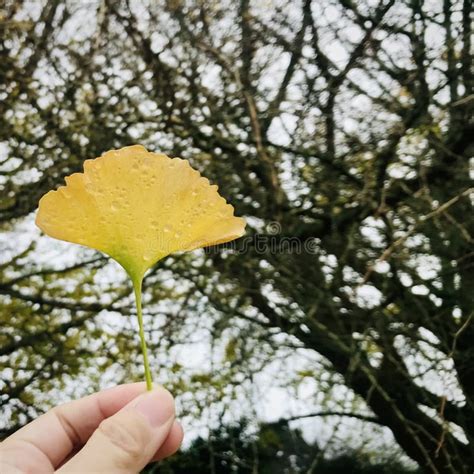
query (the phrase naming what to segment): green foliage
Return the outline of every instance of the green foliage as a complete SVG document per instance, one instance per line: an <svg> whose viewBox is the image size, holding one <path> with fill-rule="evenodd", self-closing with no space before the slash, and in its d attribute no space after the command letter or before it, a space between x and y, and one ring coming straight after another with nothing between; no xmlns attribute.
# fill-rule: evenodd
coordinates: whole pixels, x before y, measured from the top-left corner
<svg viewBox="0 0 474 474"><path fill-rule="evenodd" d="M246 417L263 421L268 410L282 409L279 396L286 400L285 417L321 414L321 426L330 433L331 453L348 444L362 456L360 441L369 433L381 452L393 445L429 473L470 474L474 468L474 365L472 157L474 153L471 0L428 2L306 0L270 2L224 1L82 2L72 1L19 2L8 0L0 8L0 392L2 407L0 434L5 436L56 403L114 384L143 379L130 287L112 264L84 249L69 250L40 236L31 223L39 198L102 151L139 142L151 149L189 159L249 221L248 236L232 248L219 248L167 258L145 276L145 323L154 379L170 388L179 399L179 415L194 426ZM241 442L241 457L250 456L250 444ZM207 440L200 440L203 457Z"/></svg>
<svg viewBox="0 0 474 474"><path fill-rule="evenodd" d="M396 459L389 456L382 460L382 456L378 454L378 460L373 459L373 454L364 452L353 452L347 450L327 456L319 447L304 440L300 431L291 429L288 425L279 423L262 425L256 434L248 434L248 423L242 419L239 424L221 427L211 432L208 439L198 438L186 449L171 458L156 465L151 465L142 472L166 474L183 474L187 473L206 474L213 472L224 474L229 473L250 474L257 472L264 474L292 474L314 472L325 474L415 474L419 471L401 465Z"/></svg>

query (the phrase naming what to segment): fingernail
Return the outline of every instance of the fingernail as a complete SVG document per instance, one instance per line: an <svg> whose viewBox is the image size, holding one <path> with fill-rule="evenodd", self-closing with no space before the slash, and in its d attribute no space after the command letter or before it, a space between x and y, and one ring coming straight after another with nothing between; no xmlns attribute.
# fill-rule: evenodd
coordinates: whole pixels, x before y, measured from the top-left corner
<svg viewBox="0 0 474 474"><path fill-rule="evenodd" d="M158 388L140 396L134 408L146 418L152 427L158 427L164 425L174 417L174 401L170 393L162 388Z"/></svg>

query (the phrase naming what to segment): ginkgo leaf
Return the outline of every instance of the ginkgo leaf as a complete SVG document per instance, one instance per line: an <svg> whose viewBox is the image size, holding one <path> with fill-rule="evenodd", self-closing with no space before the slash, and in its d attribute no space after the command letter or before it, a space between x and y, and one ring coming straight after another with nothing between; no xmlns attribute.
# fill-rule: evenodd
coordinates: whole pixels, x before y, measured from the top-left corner
<svg viewBox="0 0 474 474"><path fill-rule="evenodd" d="M106 253L123 266L132 280L136 301L140 340L144 361L145 377L148 391L152 389L152 379L149 365L143 323L141 297L143 275L148 269L165 256L178 251L185 251L230 241L244 235L245 220L234 216L232 207L218 194L217 186L212 185L184 160L177 158L171 159L167 155L148 152L144 147L136 145L110 151L95 159L84 161L84 173L76 173L66 178L66 185L48 193L40 199L36 223L45 233L54 238L84 245Z"/></svg>
<svg viewBox="0 0 474 474"><path fill-rule="evenodd" d="M122 265L133 279L140 279L147 270L163 257L174 252L189 250L230 241L243 235L245 227L245 220L234 216L232 207L218 193L217 186L213 185L190 166L188 161L177 158L172 159L163 154L149 152L142 146L137 145L110 151L95 159L84 161L84 173L76 173L66 178L66 185L55 191L51 191L41 198L35 223L48 235L55 238L84 245L106 253Z"/></svg>

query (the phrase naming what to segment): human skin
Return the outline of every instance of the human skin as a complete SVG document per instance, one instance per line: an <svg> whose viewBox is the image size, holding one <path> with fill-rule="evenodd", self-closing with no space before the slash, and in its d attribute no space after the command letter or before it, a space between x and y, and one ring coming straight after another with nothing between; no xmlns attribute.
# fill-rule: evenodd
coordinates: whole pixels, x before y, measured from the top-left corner
<svg viewBox="0 0 474 474"><path fill-rule="evenodd" d="M169 456L178 450L183 438L183 430L175 418L174 400L171 394L161 386L147 393L145 383L137 383L118 386L54 408L27 425L0 443L0 472L4 474L43 473L56 473L66 474L83 472L129 474L138 472L150 462L157 461Z"/></svg>

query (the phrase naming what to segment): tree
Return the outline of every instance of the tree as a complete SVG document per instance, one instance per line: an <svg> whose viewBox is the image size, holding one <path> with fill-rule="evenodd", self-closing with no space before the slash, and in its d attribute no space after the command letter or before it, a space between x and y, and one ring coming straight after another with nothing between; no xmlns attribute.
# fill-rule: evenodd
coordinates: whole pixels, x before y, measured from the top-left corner
<svg viewBox="0 0 474 474"><path fill-rule="evenodd" d="M196 438L190 447L170 459L149 467L149 473L158 472L165 474L176 474L192 472L196 474L218 473L249 473L259 472L263 474L280 473L298 473L315 472L323 474L341 474L349 472L353 474L415 474L415 470L405 468L388 457L379 463L372 461L367 453L353 453L349 451L339 453L331 459L325 459L324 453L316 443L312 444L305 441L300 431L291 429L287 423L275 423L262 425L257 433L252 435L248 433L248 423L242 419L238 424L230 426L222 426L214 430L210 439Z"/></svg>
<svg viewBox="0 0 474 474"><path fill-rule="evenodd" d="M163 380L177 391L207 393L182 409L191 416L214 401L231 400L237 391L282 354L306 354L313 363L287 368L297 378L324 382L324 376L347 387L352 405L333 410L337 415L366 416L389 429L404 452L429 473L469 473L474 468L474 435L472 191L469 164L473 149L471 31L471 1L357 1L337 0L285 2L213 1L99 2L94 6L51 0L34 4L7 1L1 13L0 138L2 144L0 221L7 234L1 270L1 330L2 398L9 419L4 434L22 424L48 404L40 394L62 387L70 393L84 393L83 376L91 389L100 384L102 371L109 368L114 380L129 379L137 373L138 353L129 321L129 287L104 283L111 266L88 251L67 264L37 263L42 241L28 226L40 196L80 168L83 160L134 141L186 159L220 185L222 192L249 221L248 236L237 248L168 258L146 277L149 337L161 363ZM213 354L224 354L217 371L214 356L193 375L173 356L175 348L205 334ZM30 247L17 243L24 235L32 235Z"/></svg>

